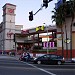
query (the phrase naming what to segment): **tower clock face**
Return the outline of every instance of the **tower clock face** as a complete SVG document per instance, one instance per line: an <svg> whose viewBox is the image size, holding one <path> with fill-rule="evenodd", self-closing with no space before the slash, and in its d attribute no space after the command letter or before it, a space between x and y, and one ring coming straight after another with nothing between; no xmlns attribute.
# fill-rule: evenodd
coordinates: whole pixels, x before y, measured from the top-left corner
<svg viewBox="0 0 75 75"><path fill-rule="evenodd" d="M13 14L14 13L14 9L8 9L8 13Z"/></svg>

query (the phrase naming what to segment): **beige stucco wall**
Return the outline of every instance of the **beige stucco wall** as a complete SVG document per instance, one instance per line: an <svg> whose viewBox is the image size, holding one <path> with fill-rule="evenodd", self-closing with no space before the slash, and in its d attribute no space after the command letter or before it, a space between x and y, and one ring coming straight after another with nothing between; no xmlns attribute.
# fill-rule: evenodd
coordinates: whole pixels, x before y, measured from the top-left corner
<svg viewBox="0 0 75 75"><path fill-rule="evenodd" d="M72 33L72 49L75 49L75 33Z"/></svg>

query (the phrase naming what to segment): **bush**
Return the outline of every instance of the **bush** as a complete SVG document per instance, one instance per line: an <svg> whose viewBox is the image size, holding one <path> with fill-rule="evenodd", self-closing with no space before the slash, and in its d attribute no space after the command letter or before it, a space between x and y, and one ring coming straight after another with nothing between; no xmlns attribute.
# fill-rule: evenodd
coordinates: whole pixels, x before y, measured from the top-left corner
<svg viewBox="0 0 75 75"><path fill-rule="evenodd" d="M37 50L38 49L42 49L42 47L40 46L34 46L33 49Z"/></svg>
<svg viewBox="0 0 75 75"><path fill-rule="evenodd" d="M45 49L41 49L37 50L33 50L32 52L35 53L42 53L40 52L45 53L48 51ZM50 52L54 52L58 50L54 49L52 50L47 50Z"/></svg>

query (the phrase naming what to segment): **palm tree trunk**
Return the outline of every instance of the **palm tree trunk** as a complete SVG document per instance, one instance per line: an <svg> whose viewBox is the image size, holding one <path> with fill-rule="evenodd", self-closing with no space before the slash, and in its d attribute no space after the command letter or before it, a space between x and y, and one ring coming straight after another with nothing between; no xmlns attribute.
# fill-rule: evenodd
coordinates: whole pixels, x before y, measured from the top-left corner
<svg viewBox="0 0 75 75"><path fill-rule="evenodd" d="M70 41L71 39L70 44L70 57L72 61L72 27L74 19L75 13L74 14L75 10L75 0L72 4L71 8L71 12L72 18L70 28ZM70 1L71 1L72 0L70 0Z"/></svg>
<svg viewBox="0 0 75 75"><path fill-rule="evenodd" d="M67 31L66 22L65 24L65 28L66 40L66 58L68 61L68 49L67 38Z"/></svg>
<svg viewBox="0 0 75 75"><path fill-rule="evenodd" d="M71 22L70 31L70 59L72 59L72 24Z"/></svg>
<svg viewBox="0 0 75 75"><path fill-rule="evenodd" d="M72 61L72 28L74 17L73 15L70 27L70 58Z"/></svg>
<svg viewBox="0 0 75 75"><path fill-rule="evenodd" d="M63 42L63 28L61 26L61 30L62 34L61 32L62 39L62 56L64 56L64 52L63 51L64 51Z"/></svg>

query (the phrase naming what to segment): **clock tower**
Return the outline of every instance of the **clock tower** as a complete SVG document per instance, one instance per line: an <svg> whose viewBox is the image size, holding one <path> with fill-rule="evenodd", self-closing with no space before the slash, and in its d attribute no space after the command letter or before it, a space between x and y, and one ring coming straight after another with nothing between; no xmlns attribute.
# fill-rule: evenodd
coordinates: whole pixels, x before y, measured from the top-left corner
<svg viewBox="0 0 75 75"><path fill-rule="evenodd" d="M15 42L14 44L13 38L14 40L15 28L15 13L16 5L10 4L11 3L6 3L3 7L3 32L2 30L3 34L3 50L10 51L8 50L13 50L14 48Z"/></svg>

